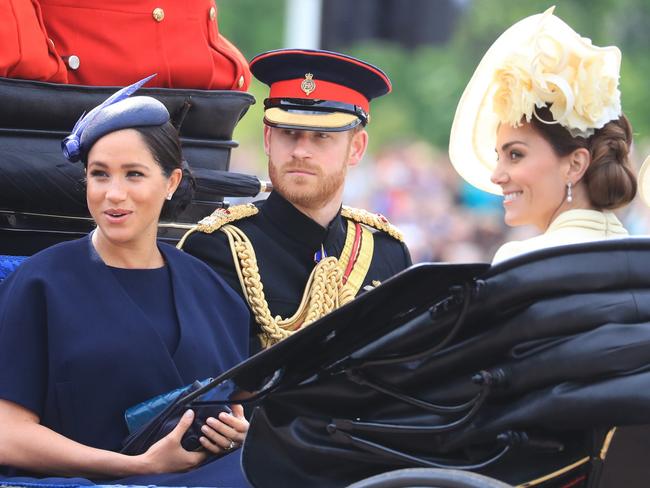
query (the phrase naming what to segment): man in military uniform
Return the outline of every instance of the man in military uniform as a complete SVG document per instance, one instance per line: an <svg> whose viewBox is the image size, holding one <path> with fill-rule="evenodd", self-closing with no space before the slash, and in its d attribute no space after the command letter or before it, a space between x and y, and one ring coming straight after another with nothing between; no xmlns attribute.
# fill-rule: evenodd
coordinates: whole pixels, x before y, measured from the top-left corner
<svg viewBox="0 0 650 488"><path fill-rule="evenodd" d="M185 235L178 246L212 266L247 302L251 310L251 351L268 347L352 299L369 286L373 286L411 265L411 258L400 234L383 216L341 205L347 170L361 160L368 144L369 100L390 92L391 84L385 73L373 66L357 59L333 52L287 49L259 54L250 64L253 75L270 87L270 96L265 100L264 145L269 163L269 173L274 189L266 201L217 210Z"/></svg>

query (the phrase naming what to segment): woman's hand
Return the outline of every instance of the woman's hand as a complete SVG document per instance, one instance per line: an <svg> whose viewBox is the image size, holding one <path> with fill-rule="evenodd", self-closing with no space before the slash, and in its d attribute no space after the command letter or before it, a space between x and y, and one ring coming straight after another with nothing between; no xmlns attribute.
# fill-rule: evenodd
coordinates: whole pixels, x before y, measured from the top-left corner
<svg viewBox="0 0 650 488"><path fill-rule="evenodd" d="M205 451L187 452L181 445L181 439L191 425L195 414L190 411L184 414L174 429L169 434L149 448L144 454L133 456L87 446L67 438L40 424L40 419L35 413L18 404L0 399L0 464L37 472L50 476L78 476L90 478L118 478L137 475L173 472L188 470L203 462L209 454Z"/></svg>
<svg viewBox="0 0 650 488"><path fill-rule="evenodd" d="M139 456L144 464L144 473L162 473L184 471L191 469L205 460L207 456L206 451L201 451L191 452L184 449L181 444L182 437L191 425L194 418L194 411L188 410L181 418L176 427L166 436L154 444L143 454Z"/></svg>
<svg viewBox="0 0 650 488"><path fill-rule="evenodd" d="M221 454L240 446L243 442L249 427L249 424L244 415L243 407L238 404L231 405L232 411L232 415L222 411L217 418L209 417L202 429L203 435L200 439L201 445L210 452L216 454Z"/></svg>

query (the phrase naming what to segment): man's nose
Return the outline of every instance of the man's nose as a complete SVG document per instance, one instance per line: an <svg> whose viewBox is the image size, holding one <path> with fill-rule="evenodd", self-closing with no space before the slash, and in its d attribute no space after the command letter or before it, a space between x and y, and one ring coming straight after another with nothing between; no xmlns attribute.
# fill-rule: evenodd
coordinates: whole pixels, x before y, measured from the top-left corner
<svg viewBox="0 0 650 488"><path fill-rule="evenodd" d="M292 154L296 159L305 159L311 156L312 154L311 140L308 133L306 131L295 138Z"/></svg>

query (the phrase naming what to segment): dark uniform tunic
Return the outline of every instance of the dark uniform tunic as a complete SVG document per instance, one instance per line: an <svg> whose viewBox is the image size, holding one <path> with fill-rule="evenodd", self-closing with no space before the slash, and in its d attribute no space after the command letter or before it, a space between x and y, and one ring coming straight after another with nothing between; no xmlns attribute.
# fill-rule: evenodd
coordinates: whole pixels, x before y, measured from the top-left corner
<svg viewBox="0 0 650 488"><path fill-rule="evenodd" d="M276 192L272 192L267 200L254 203L260 210L258 214L232 223L248 235L256 254L261 279L272 316L288 317L295 313L299 305L310 274L315 265L315 253L323 247L327 256L340 256L346 239L347 220L339 214L325 228L301 212ZM235 267L227 236L219 231L211 233L195 232L189 235L183 246L184 250L206 262L220 275L243 297L243 293ZM376 280L381 282L411 265L411 259L407 247L401 242L382 231L374 231L374 250L371 263L359 292ZM252 354L261 348L257 335L261 330L252 316L250 329Z"/></svg>

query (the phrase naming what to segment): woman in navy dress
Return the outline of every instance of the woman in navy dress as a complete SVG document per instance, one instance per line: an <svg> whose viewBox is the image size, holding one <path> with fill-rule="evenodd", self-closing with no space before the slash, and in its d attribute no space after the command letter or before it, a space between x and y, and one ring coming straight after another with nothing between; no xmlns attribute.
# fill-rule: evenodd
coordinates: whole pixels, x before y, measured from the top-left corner
<svg viewBox="0 0 650 488"><path fill-rule="evenodd" d="M80 120L64 143L64 154L72 161L80 159L86 166L88 207L98 227L87 237L48 248L25 261L0 287L0 484L34 481L63 484L111 483L137 485L198 486L245 486L237 452L210 461L210 454L221 455L241 444L248 428L241 406L232 405L233 415L223 413L206 421L201 451L187 452L179 442L193 420L193 412L187 411L173 431L140 456L120 455L121 443L128 433L123 416L127 408L155 396L223 372L247 357L248 311L239 297L208 267L200 261L156 240L158 221L164 204L178 207L191 198L191 178L183 178L182 159L178 135L163 104L150 97L128 97L141 83L122 90Z"/></svg>

